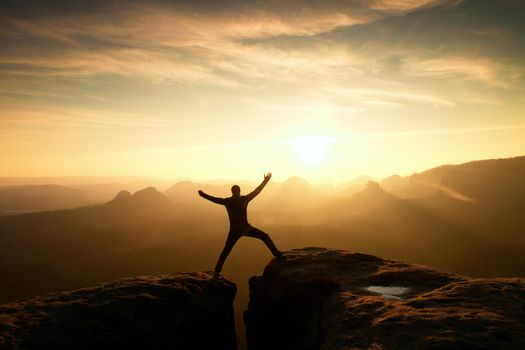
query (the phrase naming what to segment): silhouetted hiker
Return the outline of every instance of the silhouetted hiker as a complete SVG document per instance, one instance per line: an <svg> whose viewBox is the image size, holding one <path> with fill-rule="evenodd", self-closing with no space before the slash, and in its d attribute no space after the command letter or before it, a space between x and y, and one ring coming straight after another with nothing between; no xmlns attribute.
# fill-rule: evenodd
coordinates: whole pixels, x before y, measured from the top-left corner
<svg viewBox="0 0 525 350"><path fill-rule="evenodd" d="M231 189L233 196L226 198L220 198L209 195L200 190L198 192L200 196L215 203L224 205L228 213L230 223L230 227L225 246L219 257L218 261L215 268L215 277L218 277L222 269L223 264L233 247L240 237L245 236L261 239L278 259L283 259L283 255L275 246L268 234L250 225L247 219L247 207L249 202L258 195L269 181L272 175L269 173L264 175L264 179L260 185L253 191L249 194L245 196L240 196L240 187L234 184Z"/></svg>

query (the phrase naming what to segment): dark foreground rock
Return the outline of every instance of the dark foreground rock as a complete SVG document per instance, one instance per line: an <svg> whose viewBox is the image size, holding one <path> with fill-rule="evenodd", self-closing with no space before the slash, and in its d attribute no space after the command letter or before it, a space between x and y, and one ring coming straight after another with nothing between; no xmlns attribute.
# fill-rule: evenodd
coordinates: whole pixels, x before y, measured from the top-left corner
<svg viewBox="0 0 525 350"><path fill-rule="evenodd" d="M180 273L167 275L126 278L95 287L25 299L15 303L0 305L0 349L119 349L132 348L149 349L236 349L236 343L232 302L236 292L236 285L226 280L213 279L209 273Z"/></svg>
<svg viewBox="0 0 525 350"><path fill-rule="evenodd" d="M381 259L373 256L344 251L319 248L306 248L285 253L288 260L283 263L271 262L260 277L253 277L250 281L250 304L244 315L249 349L447 349L525 349L525 281L521 279L476 279L440 272L428 267ZM397 288L378 291L391 294L382 294L369 290L369 286L405 287L409 289Z"/></svg>

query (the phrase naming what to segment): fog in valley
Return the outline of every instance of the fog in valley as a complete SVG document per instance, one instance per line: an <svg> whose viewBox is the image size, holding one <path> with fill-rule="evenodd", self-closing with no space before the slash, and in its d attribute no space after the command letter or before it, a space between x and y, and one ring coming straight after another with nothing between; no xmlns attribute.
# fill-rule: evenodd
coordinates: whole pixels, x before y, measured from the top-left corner
<svg viewBox="0 0 525 350"><path fill-rule="evenodd" d="M269 234L280 250L312 246L344 249L423 264L458 273L474 276L525 276L524 244L525 157L479 161L458 165L443 166L406 177L394 176L379 180L362 177L334 186L315 186L300 177L293 177L283 182L271 181L261 194L249 204L249 221ZM228 230L228 219L224 207L204 200L196 194L199 189L215 196L229 197L232 183L198 183L184 181L168 186L149 187L136 180L124 182L32 184L5 183L0 189L0 266L0 303L33 295L87 286L121 277L195 270L211 271L224 244ZM248 237L243 237L234 248L223 269L223 274L239 286L236 301L237 325L242 328L242 311L247 307L248 277L260 274L272 256L262 242ZM241 191L245 195L259 184L240 181Z"/></svg>

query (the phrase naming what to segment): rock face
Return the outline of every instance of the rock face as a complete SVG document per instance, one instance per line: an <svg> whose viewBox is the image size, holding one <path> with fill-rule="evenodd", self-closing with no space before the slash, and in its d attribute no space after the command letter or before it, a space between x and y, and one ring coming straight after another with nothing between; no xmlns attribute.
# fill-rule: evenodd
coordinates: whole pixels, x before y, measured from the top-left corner
<svg viewBox="0 0 525 350"><path fill-rule="evenodd" d="M525 281L521 279L476 279L440 272L428 267L387 260L368 255L320 248L306 248L286 252L287 261L283 263L271 262L260 277L252 277L250 281L250 304L244 315L249 349L482 349L525 349ZM406 287L402 288L366 288L371 287Z"/></svg>
<svg viewBox="0 0 525 350"><path fill-rule="evenodd" d="M232 302L236 293L236 287L231 281L214 279L210 274L197 272L154 276L127 278L95 287L25 299L15 303L0 305L0 349L123 349L127 348L150 349L237 349L236 343Z"/></svg>

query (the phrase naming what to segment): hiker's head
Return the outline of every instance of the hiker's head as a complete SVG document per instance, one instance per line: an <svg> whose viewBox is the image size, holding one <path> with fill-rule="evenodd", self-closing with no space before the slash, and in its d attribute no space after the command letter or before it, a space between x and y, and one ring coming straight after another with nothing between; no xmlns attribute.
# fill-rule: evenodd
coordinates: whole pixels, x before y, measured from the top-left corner
<svg viewBox="0 0 525 350"><path fill-rule="evenodd" d="M237 185L233 185L231 188L232 195L235 197L241 196L240 195L240 187Z"/></svg>

